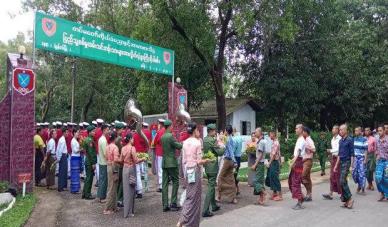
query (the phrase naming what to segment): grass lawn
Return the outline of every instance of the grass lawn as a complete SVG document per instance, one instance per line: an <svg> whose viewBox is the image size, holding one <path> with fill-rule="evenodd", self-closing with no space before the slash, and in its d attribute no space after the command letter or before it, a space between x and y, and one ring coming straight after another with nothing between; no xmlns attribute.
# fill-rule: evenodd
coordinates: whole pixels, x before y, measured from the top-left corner
<svg viewBox="0 0 388 227"><path fill-rule="evenodd" d="M13 207L2 215L0 219L0 226L3 227L16 227L23 226L29 217L32 210L37 200L34 194L27 194L23 199L22 196L18 196L15 203Z"/></svg>
<svg viewBox="0 0 388 227"><path fill-rule="evenodd" d="M284 180L287 179L290 171L288 162L285 162L281 167L280 176L280 180ZM248 174L248 168L242 168L239 170L239 174L238 177L241 182L247 182L248 177L247 172ZM312 172L320 171L320 167L319 162L313 162ZM329 166L327 163L326 166Z"/></svg>

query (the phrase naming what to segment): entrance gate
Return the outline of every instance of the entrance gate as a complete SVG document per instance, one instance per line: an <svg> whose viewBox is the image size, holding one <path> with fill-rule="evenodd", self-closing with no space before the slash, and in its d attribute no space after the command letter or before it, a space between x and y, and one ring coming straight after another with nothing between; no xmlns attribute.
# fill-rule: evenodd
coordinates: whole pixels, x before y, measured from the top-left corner
<svg viewBox="0 0 388 227"><path fill-rule="evenodd" d="M5 180L16 186L18 174L33 174L33 162L34 158L33 141L35 122L35 76L33 70L35 58L35 48L41 49L67 55L90 59L146 71L163 74L173 78L169 83L169 99L168 116L176 124L176 113L181 103L187 108L187 91L180 85L174 84L174 51L149 44L111 33L98 29L42 13L36 11L34 30L34 48L33 59L26 58L23 54L7 54L7 92L5 97L0 103L0 180ZM176 137L184 130L184 126L180 125L173 130ZM27 186L27 191L31 191L33 182L32 180Z"/></svg>

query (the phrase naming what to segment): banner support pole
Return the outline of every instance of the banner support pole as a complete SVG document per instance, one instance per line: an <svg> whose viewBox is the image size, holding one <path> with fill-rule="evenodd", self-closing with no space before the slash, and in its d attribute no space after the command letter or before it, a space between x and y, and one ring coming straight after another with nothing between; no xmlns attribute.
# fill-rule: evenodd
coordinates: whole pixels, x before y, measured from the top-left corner
<svg viewBox="0 0 388 227"><path fill-rule="evenodd" d="M36 43L35 34L36 36L35 32L36 18L36 11L34 11L33 30L33 46L32 61L32 67L33 71L35 69L35 65L36 51Z"/></svg>
<svg viewBox="0 0 388 227"><path fill-rule="evenodd" d="M171 96L172 95L171 99L172 101L172 106L171 104L172 110L171 115L170 117L174 116L174 95L175 97L174 93L175 81L174 72L173 70L172 77L172 89L171 94L172 92ZM169 119L172 121L174 121L174 119Z"/></svg>

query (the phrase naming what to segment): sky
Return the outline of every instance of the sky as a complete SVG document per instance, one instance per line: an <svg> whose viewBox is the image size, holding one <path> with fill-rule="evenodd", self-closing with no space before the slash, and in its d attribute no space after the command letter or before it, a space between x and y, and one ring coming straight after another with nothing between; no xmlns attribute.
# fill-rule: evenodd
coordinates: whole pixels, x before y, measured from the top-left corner
<svg viewBox="0 0 388 227"><path fill-rule="evenodd" d="M10 39L14 39L19 32L23 32L27 37L28 31L32 32L33 28L33 22L34 16L33 12L24 12L22 8L22 0L0 0L0 41L6 42ZM88 0L73 0L79 5L85 5ZM27 38L32 38L31 36Z"/></svg>

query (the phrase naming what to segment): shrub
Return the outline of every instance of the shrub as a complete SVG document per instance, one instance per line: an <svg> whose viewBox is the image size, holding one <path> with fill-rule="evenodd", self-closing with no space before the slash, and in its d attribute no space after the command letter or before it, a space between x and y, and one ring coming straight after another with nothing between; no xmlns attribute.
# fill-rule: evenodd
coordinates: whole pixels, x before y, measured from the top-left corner
<svg viewBox="0 0 388 227"><path fill-rule="evenodd" d="M248 157L246 152L243 152L241 158L241 162L247 162L248 161Z"/></svg>
<svg viewBox="0 0 388 227"><path fill-rule="evenodd" d="M9 182L5 181L0 181L0 193L3 193L7 191L9 187Z"/></svg>

